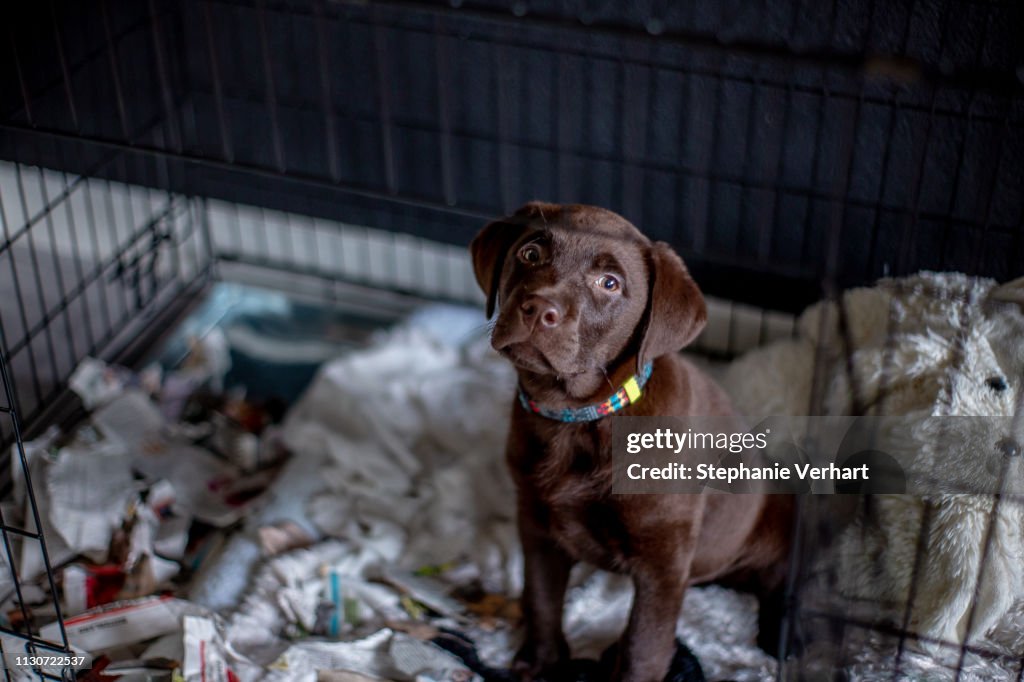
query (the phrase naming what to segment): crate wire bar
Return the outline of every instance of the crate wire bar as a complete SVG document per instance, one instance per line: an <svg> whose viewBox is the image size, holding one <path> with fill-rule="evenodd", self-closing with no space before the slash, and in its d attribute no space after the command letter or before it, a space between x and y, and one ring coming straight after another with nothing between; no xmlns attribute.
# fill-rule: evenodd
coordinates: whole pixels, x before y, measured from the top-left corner
<svg viewBox="0 0 1024 682"><path fill-rule="evenodd" d="M15 593L20 612L22 628L0 626L0 632L13 638L8 640L8 645L12 642L22 642L22 652L29 655L67 654L71 652L64 626L53 571L47 550L20 428L11 379L4 358L0 353L0 378L4 386L4 403L0 408L3 417L12 433L17 457L17 463L24 478L24 486L33 531L9 524L0 510L0 532L3 538L4 551L2 556L9 574L12 589ZM32 619L22 594L22 584L16 566L14 547L16 537L23 543L35 542L39 545L51 604L59 624L60 643L49 641L37 635L33 630ZM57 673L35 667L34 672L40 679L69 680L72 671L65 669ZM9 656L20 652L9 649L0 638L0 657L4 658L4 673L7 680L11 679L11 672L7 665ZM4 341L0 328L0 342Z"/></svg>

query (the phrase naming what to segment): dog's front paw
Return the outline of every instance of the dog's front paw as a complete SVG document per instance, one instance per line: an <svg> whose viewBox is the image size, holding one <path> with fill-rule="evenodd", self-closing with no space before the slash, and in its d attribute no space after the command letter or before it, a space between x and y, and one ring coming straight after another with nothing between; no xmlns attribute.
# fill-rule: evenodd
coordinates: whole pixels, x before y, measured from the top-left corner
<svg viewBox="0 0 1024 682"><path fill-rule="evenodd" d="M523 682L529 682L545 680L545 672L556 668L569 659L569 647L563 639L555 642L538 642L528 639L521 647L513 659L512 670ZM555 682L554 677L550 682Z"/></svg>

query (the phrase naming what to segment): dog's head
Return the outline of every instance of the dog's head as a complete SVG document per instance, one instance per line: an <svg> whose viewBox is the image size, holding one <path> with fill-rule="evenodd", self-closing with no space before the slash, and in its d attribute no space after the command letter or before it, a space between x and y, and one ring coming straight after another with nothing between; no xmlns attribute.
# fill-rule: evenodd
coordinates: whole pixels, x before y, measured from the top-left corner
<svg viewBox="0 0 1024 682"><path fill-rule="evenodd" d="M574 398L585 398L599 389L616 364L635 355L637 368L660 355L680 350L698 334L707 319L704 299L679 256L664 242L652 242L621 216L599 207L531 202L509 217L488 224L470 244L476 279L487 297L487 316L499 310L492 335L492 346L511 360L521 374L552 378L564 384L565 391Z"/></svg>

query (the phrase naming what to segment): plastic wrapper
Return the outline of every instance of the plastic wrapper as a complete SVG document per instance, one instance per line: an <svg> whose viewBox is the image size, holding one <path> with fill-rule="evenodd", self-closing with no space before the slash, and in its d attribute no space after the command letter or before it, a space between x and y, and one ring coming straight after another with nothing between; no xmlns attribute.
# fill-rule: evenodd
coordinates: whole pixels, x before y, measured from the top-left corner
<svg viewBox="0 0 1024 682"><path fill-rule="evenodd" d="M248 536L239 534L225 541L220 535L210 541L217 546L209 551L192 580L187 593L189 599L214 610L222 610L237 606L241 601L249 584L250 572L262 556L258 543Z"/></svg>

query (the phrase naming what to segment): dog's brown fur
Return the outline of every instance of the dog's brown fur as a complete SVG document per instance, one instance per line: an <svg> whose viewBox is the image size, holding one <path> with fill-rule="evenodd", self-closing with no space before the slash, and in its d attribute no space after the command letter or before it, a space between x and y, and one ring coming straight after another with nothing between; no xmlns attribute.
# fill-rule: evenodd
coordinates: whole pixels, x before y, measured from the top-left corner
<svg viewBox="0 0 1024 682"><path fill-rule="evenodd" d="M612 495L611 490L611 417L587 423L563 423L528 412L515 402L506 456L518 490L518 522L525 560L524 615L527 635L514 663L525 679L536 679L569 656L561 625L564 595L571 565L578 560L632 576L635 587L634 606L618 648L612 679L651 682L663 680L674 650L674 630L686 586L719 580L756 590L762 597L761 644L774 650L778 632L772 627L778 614L793 514L792 497L762 495ZM699 333L707 319L703 297L680 259L665 242L652 243L631 224L611 211L588 206L532 203L481 230L471 245L476 278L488 297L487 316L499 307L491 344L516 365L522 388L539 404L574 408L603 400L650 359L655 369L640 401L616 414L669 416L732 415L730 401L714 383L676 353ZM618 290L609 290L608 274L619 282Z"/></svg>

